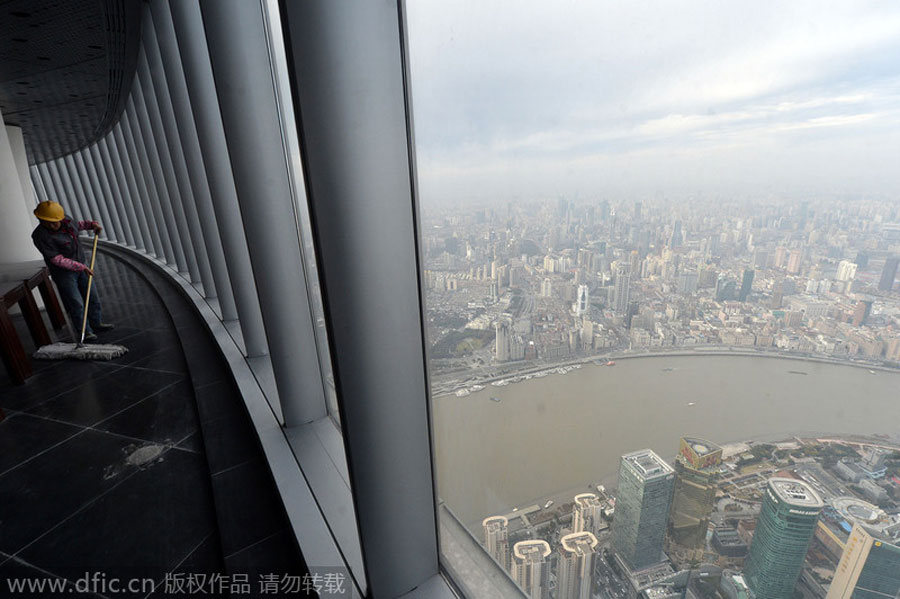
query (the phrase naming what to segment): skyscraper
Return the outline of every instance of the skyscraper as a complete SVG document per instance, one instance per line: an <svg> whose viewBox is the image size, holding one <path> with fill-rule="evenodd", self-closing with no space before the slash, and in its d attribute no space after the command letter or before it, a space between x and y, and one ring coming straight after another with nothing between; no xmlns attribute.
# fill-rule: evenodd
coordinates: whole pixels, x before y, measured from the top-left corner
<svg viewBox="0 0 900 599"><path fill-rule="evenodd" d="M801 572L807 551L817 525L818 517L824 506L823 502L811 487L803 481L786 478L772 478L768 481L761 509L745 566L745 573L750 587L760 599L792 599L794 588Z"/></svg>
<svg viewBox="0 0 900 599"><path fill-rule="evenodd" d="M741 287L738 298L740 302L745 302L747 299L752 289L752 285L754 278L755 271L752 269L744 269Z"/></svg>
<svg viewBox="0 0 900 599"><path fill-rule="evenodd" d="M698 273L691 271L684 271L679 274L678 283L678 292L684 294L692 294L696 292L698 284Z"/></svg>
<svg viewBox="0 0 900 599"><path fill-rule="evenodd" d="M556 599L591 599L592 570L594 551L598 544L595 535L589 532L578 532L563 536L560 541L557 575L557 584Z"/></svg>
<svg viewBox="0 0 900 599"><path fill-rule="evenodd" d="M851 261L843 260L839 263L836 275L836 280L845 282L854 279L857 269L857 264Z"/></svg>
<svg viewBox="0 0 900 599"><path fill-rule="evenodd" d="M541 296L547 298L552 297L552 283L549 278L545 278L542 282L541 289Z"/></svg>
<svg viewBox="0 0 900 599"><path fill-rule="evenodd" d="M527 540L516 543L513 548L511 575L523 592L531 599L549 599L549 579L550 563L548 559L551 553L550 545L545 540Z"/></svg>
<svg viewBox="0 0 900 599"><path fill-rule="evenodd" d="M683 437L680 441L680 450L675 462L675 486L671 516L671 528L673 540L689 549L698 550L704 547L710 516L714 508L717 485L718 469L721 463L722 449L713 443L697 438Z"/></svg>
<svg viewBox="0 0 900 599"><path fill-rule="evenodd" d="M631 278L628 265L623 263L619 263L616 268L616 277L614 285L614 296L613 309L618 314L624 314L628 307L630 299L630 286Z"/></svg>
<svg viewBox="0 0 900 599"><path fill-rule="evenodd" d="M852 324L855 326L859 326L865 323L871 312L871 308L873 303L873 299L862 299L857 302L852 319Z"/></svg>
<svg viewBox="0 0 900 599"><path fill-rule="evenodd" d="M495 359L499 362L505 362L510 360L510 323L504 319L494 323L495 331Z"/></svg>
<svg viewBox="0 0 900 599"><path fill-rule="evenodd" d="M483 520L484 538L484 545L487 553L493 557L504 569L508 571L510 566L510 559L508 541L508 520L502 516L492 516Z"/></svg>
<svg viewBox="0 0 900 599"><path fill-rule="evenodd" d="M857 523L849 536L828 592L826 599L879 599L894 598L900 595L900 547L880 538Z"/></svg>
<svg viewBox="0 0 900 599"><path fill-rule="evenodd" d="M802 264L803 254L801 250L795 249L796 250L791 250L789 256L787 264L787 272L791 274L799 274Z"/></svg>
<svg viewBox="0 0 900 599"><path fill-rule="evenodd" d="M599 498L594 493L585 493L574 496L574 501L572 527L572 532L582 532L586 531L594 534L598 534L598 525L600 524L602 516L602 507Z"/></svg>
<svg viewBox="0 0 900 599"><path fill-rule="evenodd" d="M649 448L622 455L618 477L618 492L615 515L612 525L612 549L629 570L634 571L659 563L663 558L663 543L668 521L674 486L674 470Z"/></svg>
<svg viewBox="0 0 900 599"><path fill-rule="evenodd" d="M682 224L680 220L676 220L674 223L673 230L670 240L669 247L674 249L679 247L683 245Z"/></svg>
<svg viewBox="0 0 900 599"><path fill-rule="evenodd" d="M893 256L886 259L879 283L878 289L884 291L889 291L892 289L894 281L896 277L897 271L900 264L900 257Z"/></svg>
<svg viewBox="0 0 900 599"><path fill-rule="evenodd" d="M589 289L587 285L579 285L577 290L576 301L574 307L575 312L577 316L582 316L588 313L590 308L589 293Z"/></svg>

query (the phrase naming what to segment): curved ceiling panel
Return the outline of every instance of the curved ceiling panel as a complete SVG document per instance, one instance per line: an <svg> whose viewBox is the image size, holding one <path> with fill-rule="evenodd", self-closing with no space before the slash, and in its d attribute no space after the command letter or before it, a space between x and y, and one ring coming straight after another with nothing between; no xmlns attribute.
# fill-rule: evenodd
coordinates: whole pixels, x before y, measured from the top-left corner
<svg viewBox="0 0 900 599"><path fill-rule="evenodd" d="M30 163L35 164L74 152L102 137L115 123L124 107L134 73L140 40L141 0L0 0L0 111L6 124L22 127Z"/></svg>

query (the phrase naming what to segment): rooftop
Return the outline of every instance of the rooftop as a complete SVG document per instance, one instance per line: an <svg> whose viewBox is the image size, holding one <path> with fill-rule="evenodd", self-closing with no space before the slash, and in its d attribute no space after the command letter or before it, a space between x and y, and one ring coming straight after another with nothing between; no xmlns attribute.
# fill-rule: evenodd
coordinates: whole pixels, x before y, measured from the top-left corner
<svg viewBox="0 0 900 599"><path fill-rule="evenodd" d="M684 437L685 442L700 456L708 455L721 450L722 448L713 443L700 438L688 437Z"/></svg>
<svg viewBox="0 0 900 599"><path fill-rule="evenodd" d="M622 459L636 470L645 480L650 479L657 478L661 476L670 474L674 471L666 462L650 449L645 449L623 455Z"/></svg>
<svg viewBox="0 0 900 599"><path fill-rule="evenodd" d="M565 535L560 539L563 550L580 555L584 555L592 553L597 546L598 542L594 534L589 532L579 532Z"/></svg>
<svg viewBox="0 0 900 599"><path fill-rule="evenodd" d="M783 478L773 478L769 480L769 486L779 499L790 505L799 507L816 508L820 508L824 507L823 501L813 489L805 482L793 479Z"/></svg>

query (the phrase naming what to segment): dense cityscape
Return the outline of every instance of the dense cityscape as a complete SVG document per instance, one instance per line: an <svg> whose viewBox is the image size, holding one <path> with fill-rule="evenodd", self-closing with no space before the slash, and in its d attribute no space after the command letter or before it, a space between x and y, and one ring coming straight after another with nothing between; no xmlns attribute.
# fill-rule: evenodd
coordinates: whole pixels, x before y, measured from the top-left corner
<svg viewBox="0 0 900 599"><path fill-rule="evenodd" d="M615 493L600 485L558 507L551 501L486 518L483 523L484 548L531 599L635 599L674 599L687 597L735 599L835 599L895 597L900 593L900 477L900 452L877 439L791 439L773 444L732 444L721 447L703 439L684 437L672 466L649 448L622 455Z"/></svg>
<svg viewBox="0 0 900 599"><path fill-rule="evenodd" d="M560 200L510 203L494 208L428 209L423 236L426 259L425 280L435 393L458 391L508 375L599 357L656 352L716 350L773 352L894 367L900 363L900 294L895 283L900 257L900 207L877 200L749 202L699 199L679 203L664 201Z"/></svg>
<svg viewBox="0 0 900 599"><path fill-rule="evenodd" d="M900 258L900 207L874 199L752 202L697 199L685 202L556 199L483 208L428 209L423 238L434 395L454 394L463 401L476 392L554 373L563 374L588 363L615 366L617 359L660 354L776 355L853 364L871 371L900 367L900 295L895 284ZM792 438L780 443L717 444L685 436L673 460L646 449L622 455L615 489L600 484L569 498L549 494L540 502L483 519L483 547L529 597L536 599L671 599L690 596L706 599L859 599L895 597L900 593L900 454L886 438Z"/></svg>

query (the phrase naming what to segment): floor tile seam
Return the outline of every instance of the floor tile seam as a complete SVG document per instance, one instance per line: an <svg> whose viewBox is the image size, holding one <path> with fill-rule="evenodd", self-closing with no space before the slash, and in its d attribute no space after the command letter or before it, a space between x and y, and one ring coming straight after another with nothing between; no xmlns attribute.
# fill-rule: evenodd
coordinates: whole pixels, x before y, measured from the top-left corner
<svg viewBox="0 0 900 599"><path fill-rule="evenodd" d="M215 472L210 472L210 476L214 479L219 476L246 465L253 462L258 461L258 458L250 458L239 463L222 469Z"/></svg>
<svg viewBox="0 0 900 599"><path fill-rule="evenodd" d="M149 368L140 366L124 365L123 368L129 368L149 372L161 373L178 375L186 377L189 376L189 372L177 372L173 370L158 369L154 368Z"/></svg>
<svg viewBox="0 0 900 599"><path fill-rule="evenodd" d="M32 409L43 405L58 398L65 393L72 392L87 384L87 380L75 387L67 389L64 389L58 393L48 398L43 399L32 407ZM98 378L103 379L123 369L127 365L118 364L110 365L110 369L107 371L102 373ZM107 365L104 363L100 365L105 369Z"/></svg>
<svg viewBox="0 0 900 599"><path fill-rule="evenodd" d="M77 426L81 429L71 435L34 455L26 459L14 466L4 471L0 472L0 480L9 473L23 466L40 457L50 451L71 440L80 435L84 434L87 429L88 428L77 425L71 424L73 426ZM70 424L54 420L46 419L46 420L64 424Z"/></svg>
<svg viewBox="0 0 900 599"><path fill-rule="evenodd" d="M125 476L108 489L101 492L92 498L44 532L40 534L15 552L12 557L20 559L19 557L21 553L48 535L52 533L70 520L91 507L101 499L116 489L144 469L136 467L133 471ZM159 455L164 455L165 451ZM68 578L59 576L62 578Z"/></svg>
<svg viewBox="0 0 900 599"><path fill-rule="evenodd" d="M103 421L87 426L43 416L32 414L26 412L21 414L61 424L65 424L83 429L59 443L62 443L88 430L100 434L104 434L124 439L135 442L146 443L161 445L170 449L177 449L192 453L199 453L175 447L172 443L163 443L148 439L144 439L107 430L94 428L97 424L103 423ZM16 466L0 473L0 478L8 472L18 467ZM129 407L133 407L146 400L141 400ZM51 447L40 453L44 453L53 447ZM34 458L29 458L29 461Z"/></svg>
<svg viewBox="0 0 900 599"><path fill-rule="evenodd" d="M178 449L192 453L205 456L205 448L202 452L200 451L190 450L179 446L183 443L193 435L200 433L202 439L202 430L198 422L198 425L196 429L190 433L186 435L174 444L173 448Z"/></svg>
<svg viewBox="0 0 900 599"><path fill-rule="evenodd" d="M105 434L127 440L140 443L145 445L147 444L158 445L166 448L167 449L175 449L189 453L196 453L176 447L174 443L163 442L151 440L106 430L101 429L89 428L92 431L101 434Z"/></svg>
<svg viewBox="0 0 900 599"><path fill-rule="evenodd" d="M283 527L275 532L249 544L245 546L240 549L235 551L228 555L224 556L224 559L227 560L242 552L252 548L273 538L280 534L285 532L286 528Z"/></svg>
<svg viewBox="0 0 900 599"><path fill-rule="evenodd" d="M155 396L182 382L183 381L175 381L160 388L146 396L133 402L127 406L101 420L86 426L94 430L98 430L98 429L93 428L107 421L140 404L151 399ZM109 432L101 429L99 429L100 432Z"/></svg>
<svg viewBox="0 0 900 599"><path fill-rule="evenodd" d="M47 397L42 398L34 407L36 407L54 399L65 393L74 390L64 388L57 393ZM116 364L114 368L112 368L107 372L103 373L101 377L102 378L111 374L123 368L123 365ZM82 383L73 389L76 389L86 383ZM107 365L103 364L103 368Z"/></svg>
<svg viewBox="0 0 900 599"><path fill-rule="evenodd" d="M36 565L20 557L14 555L9 557L6 561L0 563L0 565L14 562L21 565L24 565L43 574L66 581L68 584L74 587L75 582L68 578ZM106 596L98 593L79 593L78 596L82 596L99 597L103 599L108 599Z"/></svg>

